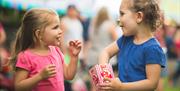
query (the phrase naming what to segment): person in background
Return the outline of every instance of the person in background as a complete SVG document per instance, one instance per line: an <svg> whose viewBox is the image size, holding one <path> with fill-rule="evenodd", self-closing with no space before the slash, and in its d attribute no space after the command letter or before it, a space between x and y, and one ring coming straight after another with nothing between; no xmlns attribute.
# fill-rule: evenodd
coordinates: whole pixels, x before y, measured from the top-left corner
<svg viewBox="0 0 180 91"><path fill-rule="evenodd" d="M169 80L171 83L171 85L176 86L177 86L177 82L179 77L180 77L180 25L177 25L177 29L175 33L174 34L174 38L173 39L175 47L175 51L177 55L177 59L176 64L177 65L175 69L175 72L170 76Z"/></svg>
<svg viewBox="0 0 180 91"><path fill-rule="evenodd" d="M8 90L6 91L11 91L15 90L13 88L13 80L12 67L10 65L9 56L10 56L8 51L5 49L4 44L6 41L6 34L4 29L1 23L0 24L0 90L6 90L4 91Z"/></svg>
<svg viewBox="0 0 180 91"><path fill-rule="evenodd" d="M116 40L118 35L117 34L115 30L116 30L115 24L114 23L111 19L108 13L108 12L107 8L103 7L101 8L100 9L95 17L94 21L92 21L92 25L89 32L90 32L89 46L88 51L87 58L86 62L88 67L90 68L96 64L98 64L98 57L101 51L108 45L112 42ZM113 57L111 60L111 62L115 63L116 61L116 57ZM91 91L95 90L93 86L94 85L90 85L92 86L92 90Z"/></svg>
<svg viewBox="0 0 180 91"><path fill-rule="evenodd" d="M161 48L162 48L164 53L166 56L167 58L167 52L166 39L165 41L166 37L165 30L166 32L165 28L166 30L165 26L166 26L164 22L164 14L162 11L160 14L160 19L162 23L163 24L159 27L157 29L155 32L155 36L160 44ZM157 87L156 91L164 91L164 86L163 82L164 84L163 78L167 77L167 66L166 64L166 68L162 69L161 73L160 77L161 76Z"/></svg>
<svg viewBox="0 0 180 91"><path fill-rule="evenodd" d="M65 56L65 63L69 63L70 59L69 61L68 45L68 43L70 40L74 40L74 39L78 40L82 42L82 50L79 55L79 60L80 60L78 64L81 63L83 63L81 62L85 60L83 60L84 58L84 52L83 54L84 50L83 35L83 27L79 19L78 14L79 13L77 7L74 5L69 5L67 8L67 14L63 17L61 22L63 27L63 37L64 35L63 39L64 37L63 41L64 45L62 48L63 49L63 53ZM67 81L65 79L65 85L67 89L66 91L70 91L73 90L72 85L75 80L76 82L76 77L74 81L73 79L73 82ZM78 68L79 70L79 65Z"/></svg>

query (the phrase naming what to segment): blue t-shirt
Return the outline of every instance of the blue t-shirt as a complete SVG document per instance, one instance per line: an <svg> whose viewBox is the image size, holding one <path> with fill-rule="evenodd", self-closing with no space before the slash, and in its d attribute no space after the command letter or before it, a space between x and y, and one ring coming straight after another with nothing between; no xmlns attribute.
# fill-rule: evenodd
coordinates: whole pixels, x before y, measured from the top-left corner
<svg viewBox="0 0 180 91"><path fill-rule="evenodd" d="M146 70L145 68L147 64L158 64L162 66L160 67L165 67L166 62L166 58L164 53L158 42L155 38L152 38L147 41L143 43L138 45L133 43L133 36L130 36L128 37L123 36L117 40L117 44L120 50L118 54L118 75L121 81L124 82L132 82L141 80L146 79Z"/></svg>

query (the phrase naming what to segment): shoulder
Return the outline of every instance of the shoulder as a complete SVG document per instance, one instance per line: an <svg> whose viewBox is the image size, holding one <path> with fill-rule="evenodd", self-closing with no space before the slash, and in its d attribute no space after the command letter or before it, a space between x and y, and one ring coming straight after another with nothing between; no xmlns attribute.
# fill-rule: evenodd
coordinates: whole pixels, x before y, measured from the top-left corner
<svg viewBox="0 0 180 91"><path fill-rule="evenodd" d="M147 57L149 55L159 55L159 58L161 54L162 55L164 56L165 55L158 41L154 38L153 38L150 40L145 44L144 45L144 51L146 55L147 53Z"/></svg>
<svg viewBox="0 0 180 91"><path fill-rule="evenodd" d="M28 55L27 51L23 51L19 53L17 57L17 61L15 66L19 68L22 68L26 70L30 71L31 67L32 67L31 64L32 64L32 60L29 59L29 53Z"/></svg>
<svg viewBox="0 0 180 91"><path fill-rule="evenodd" d="M117 43L121 43L127 41L127 42L133 39L133 36L121 36L117 41Z"/></svg>
<svg viewBox="0 0 180 91"><path fill-rule="evenodd" d="M151 45L144 47L144 55L146 64L159 64L162 66L160 67L165 67L166 61L166 57L161 47L159 46L161 45L155 44L151 44Z"/></svg>
<svg viewBox="0 0 180 91"><path fill-rule="evenodd" d="M144 42L143 46L146 51L155 50L162 50L162 49L159 42L158 42L156 38L153 38L151 39L145 43Z"/></svg>
<svg viewBox="0 0 180 91"><path fill-rule="evenodd" d="M133 40L133 36L122 36L117 40L117 44L120 49L121 49L123 45L125 45L131 41Z"/></svg>
<svg viewBox="0 0 180 91"><path fill-rule="evenodd" d="M20 54L19 52L17 57L20 58L27 58L29 55L26 49L25 51L21 51Z"/></svg>

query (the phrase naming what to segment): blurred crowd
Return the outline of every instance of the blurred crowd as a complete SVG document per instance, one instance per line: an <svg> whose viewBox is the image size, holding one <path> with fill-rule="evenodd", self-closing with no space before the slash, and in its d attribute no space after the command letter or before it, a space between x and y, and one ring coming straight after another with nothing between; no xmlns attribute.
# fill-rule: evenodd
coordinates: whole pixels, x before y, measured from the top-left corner
<svg viewBox="0 0 180 91"><path fill-rule="evenodd" d="M75 5L68 5L66 14L60 16L61 22L61 28L64 32L63 33L64 38L62 43L61 50L63 50L63 52L65 56L65 62L69 64L69 59L70 59L68 54L67 43L72 39L77 39L82 41L83 43L83 48L80 54L79 59L79 63L78 72L76 75L75 79L72 81L64 81L65 83L65 87L66 91L95 91L88 73L89 68L90 68L98 62L98 55L103 49L105 47L112 42L118 39L123 33L120 28L121 27L117 26L116 20L112 18L109 14L108 9L104 7L101 8L94 17L86 17L82 16L80 12L78 10ZM180 24L173 20L165 20L162 13L162 18L163 22L162 26L158 28L158 29L155 33L155 35L160 43L160 44L164 51L167 55L168 62L167 63L167 68L163 71L161 75L162 79L165 78L163 77L168 78L169 85L174 86L179 86L180 84L180 79L179 81L180 73ZM13 91L13 74L11 66L9 66L10 62L8 61L11 52L10 49L10 44L11 40L15 35L13 33L17 31L16 27L14 28L9 28L8 24L6 24L6 21L1 20L0 23L0 91ZM113 57L110 62L113 66L114 71L115 75L117 71L117 66L116 57ZM160 83L162 87L157 88L160 89L157 91L162 91L163 86L163 83L164 82ZM6 12L6 10L2 10L2 12Z"/></svg>

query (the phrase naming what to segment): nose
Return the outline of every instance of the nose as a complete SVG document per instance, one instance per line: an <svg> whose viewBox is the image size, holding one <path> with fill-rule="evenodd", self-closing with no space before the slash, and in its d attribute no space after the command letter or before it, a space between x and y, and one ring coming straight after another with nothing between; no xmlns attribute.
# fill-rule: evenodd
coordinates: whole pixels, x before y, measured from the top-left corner
<svg viewBox="0 0 180 91"><path fill-rule="evenodd" d="M116 22L118 26L122 27L122 23L119 18Z"/></svg>

